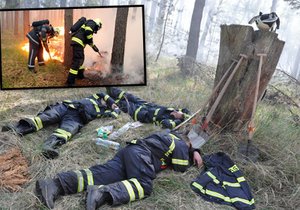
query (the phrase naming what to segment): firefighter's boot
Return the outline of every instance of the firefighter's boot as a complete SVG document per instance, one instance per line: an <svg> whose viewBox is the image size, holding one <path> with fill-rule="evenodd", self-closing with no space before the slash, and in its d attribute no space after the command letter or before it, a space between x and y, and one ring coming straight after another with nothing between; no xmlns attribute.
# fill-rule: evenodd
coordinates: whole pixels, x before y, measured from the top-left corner
<svg viewBox="0 0 300 210"><path fill-rule="evenodd" d="M86 203L86 209L89 210L94 210L98 208L108 202L109 203L113 202L112 201L112 199L109 193L108 192L104 192L103 188L99 188L99 186L93 185L89 185L87 186Z"/></svg>
<svg viewBox="0 0 300 210"><path fill-rule="evenodd" d="M77 76L78 75L70 74L69 73L67 80L67 82L66 82L68 86L74 86L75 84L75 80Z"/></svg>
<svg viewBox="0 0 300 210"><path fill-rule="evenodd" d="M61 139L54 135L52 135L44 142L42 152L45 157L49 159L53 159L59 156L59 146L60 146L65 143L65 140Z"/></svg>
<svg viewBox="0 0 300 210"><path fill-rule="evenodd" d="M77 78L80 79L84 79L85 78L84 75L84 70L86 69L79 69L78 72Z"/></svg>
<svg viewBox="0 0 300 210"><path fill-rule="evenodd" d="M22 136L23 135L34 132L36 130L31 122L31 120L29 119L22 119L15 125L6 125L2 127L2 132L11 131L16 132L17 134Z"/></svg>
<svg viewBox="0 0 300 210"><path fill-rule="evenodd" d="M62 187L58 178L54 179L50 179L40 180L36 181L36 194L40 201L46 206L51 209L53 209L55 200L64 194L63 188Z"/></svg>

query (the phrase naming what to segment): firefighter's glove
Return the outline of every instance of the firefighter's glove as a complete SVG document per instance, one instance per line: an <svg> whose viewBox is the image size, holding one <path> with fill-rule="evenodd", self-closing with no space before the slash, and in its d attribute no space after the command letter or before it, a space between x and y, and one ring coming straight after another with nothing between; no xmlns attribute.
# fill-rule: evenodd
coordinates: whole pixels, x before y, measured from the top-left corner
<svg viewBox="0 0 300 210"><path fill-rule="evenodd" d="M92 48L94 51L98 53L99 51L99 50L96 45L93 45Z"/></svg>

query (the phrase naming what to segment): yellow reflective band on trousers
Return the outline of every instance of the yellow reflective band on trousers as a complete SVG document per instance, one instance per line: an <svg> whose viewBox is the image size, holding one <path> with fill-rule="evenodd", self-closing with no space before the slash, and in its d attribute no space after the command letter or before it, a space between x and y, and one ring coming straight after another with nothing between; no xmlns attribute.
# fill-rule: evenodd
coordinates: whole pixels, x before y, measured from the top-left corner
<svg viewBox="0 0 300 210"><path fill-rule="evenodd" d="M139 198L140 199L144 198L144 190L140 183L136 178L133 178L129 180L132 181L135 185L138 192Z"/></svg>
<svg viewBox="0 0 300 210"><path fill-rule="evenodd" d="M134 113L134 120L137 121L138 121L137 118L137 116L139 112L143 107L144 106L140 106Z"/></svg>
<svg viewBox="0 0 300 210"><path fill-rule="evenodd" d="M198 189L199 189L202 194L206 194L211 196L216 197L225 201L228 202L232 203L237 202L241 202L246 204L251 205L255 203L254 199L250 200L251 201L241 198L237 198L239 197L232 198L228 197L216 192L206 189L204 189L202 185L198 184L197 182L193 182L192 185Z"/></svg>
<svg viewBox="0 0 300 210"><path fill-rule="evenodd" d="M188 160L176 159L172 158L172 164L181 165L187 166L189 164Z"/></svg>
<svg viewBox="0 0 300 210"><path fill-rule="evenodd" d="M69 73L76 75L78 74L78 71L70 68Z"/></svg>
<svg viewBox="0 0 300 210"><path fill-rule="evenodd" d="M210 172L208 171L206 174L211 178L212 178L215 183L218 184L221 182L215 177L217 176L215 176Z"/></svg>
<svg viewBox="0 0 300 210"><path fill-rule="evenodd" d="M92 99L89 99L94 106L95 109L98 114L100 111L100 109L97 103L97 102Z"/></svg>
<svg viewBox="0 0 300 210"><path fill-rule="evenodd" d="M75 170L77 171L73 171L76 173L78 182L77 192L82 192L84 189L84 179L81 172L79 170Z"/></svg>
<svg viewBox="0 0 300 210"><path fill-rule="evenodd" d="M124 184L124 185L129 195L130 199L130 201L134 201L135 199L135 194L133 189L129 181L125 180L121 182Z"/></svg>
<svg viewBox="0 0 300 210"><path fill-rule="evenodd" d="M33 117L35 118L31 118L31 119L33 122L36 128L36 132L37 131L43 128L43 125L41 120L40 117Z"/></svg>
<svg viewBox="0 0 300 210"><path fill-rule="evenodd" d="M86 172L88 185L94 185L93 175L91 171L88 169L84 169L85 173Z"/></svg>
<svg viewBox="0 0 300 210"><path fill-rule="evenodd" d="M78 43L79 44L84 47L85 47L85 45L82 40L76 37L72 37L72 39L71 40Z"/></svg>
<svg viewBox="0 0 300 210"><path fill-rule="evenodd" d="M156 120L158 112L159 112L160 108L159 108L155 110L153 118L153 123L156 124Z"/></svg>
<svg viewBox="0 0 300 210"><path fill-rule="evenodd" d="M66 140L69 140L71 138L72 134L69 132L59 128L55 130L54 133L55 136L61 137Z"/></svg>

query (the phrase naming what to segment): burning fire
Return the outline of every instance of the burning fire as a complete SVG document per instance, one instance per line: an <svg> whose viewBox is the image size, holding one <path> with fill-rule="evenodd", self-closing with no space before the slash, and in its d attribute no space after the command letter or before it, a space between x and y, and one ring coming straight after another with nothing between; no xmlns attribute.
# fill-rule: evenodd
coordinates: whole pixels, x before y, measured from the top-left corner
<svg viewBox="0 0 300 210"><path fill-rule="evenodd" d="M64 28L62 27L58 27L60 28L60 32L58 37L53 37L55 38L50 39L50 43L48 44L50 52L51 57L53 60L57 60L63 62L63 55L64 47L63 49L64 43ZM45 61L51 60L50 59L50 57L48 53L44 48L43 53L43 57ZM21 46L21 48L22 50L29 53L29 43L26 43Z"/></svg>

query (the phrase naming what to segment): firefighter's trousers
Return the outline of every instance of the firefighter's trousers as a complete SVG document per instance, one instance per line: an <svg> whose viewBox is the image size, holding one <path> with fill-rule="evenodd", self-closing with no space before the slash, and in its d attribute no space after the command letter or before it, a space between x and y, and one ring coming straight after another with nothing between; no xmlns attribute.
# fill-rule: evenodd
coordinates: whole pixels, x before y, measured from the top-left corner
<svg viewBox="0 0 300 210"><path fill-rule="evenodd" d="M119 151L112 160L109 161L102 165L97 165L93 166L88 169L64 172L57 175L66 194L72 194L86 190L88 185L103 185L103 190L111 195L113 201L112 202L113 206L126 203L149 196L152 191L152 181L156 176L151 153L148 149L138 145L130 145Z"/></svg>
<svg viewBox="0 0 300 210"><path fill-rule="evenodd" d="M70 84L74 84L75 82L75 78L81 78L81 80L84 76L83 77L84 66L83 68L84 57L84 48L80 45L72 45L73 50L73 54L71 66L69 72L67 83Z"/></svg>
<svg viewBox="0 0 300 210"><path fill-rule="evenodd" d="M39 65L43 65L44 64L43 51L43 47L41 42L37 36L36 34L32 35L31 33L28 35L31 35L31 38L29 38L29 53L28 64L28 68L33 69L35 66L35 60L37 57Z"/></svg>
<svg viewBox="0 0 300 210"><path fill-rule="evenodd" d="M37 116L30 119L26 119L26 120L31 122L31 126L33 126L34 130L32 131L37 131L49 125L59 123L59 127L53 132L50 137L54 135L56 138L64 140L63 143L65 143L74 135L79 132L79 130L83 127L83 123L80 117L78 110L74 109L73 109L62 103L56 103L55 105L51 105L46 107L46 109L38 114Z"/></svg>

